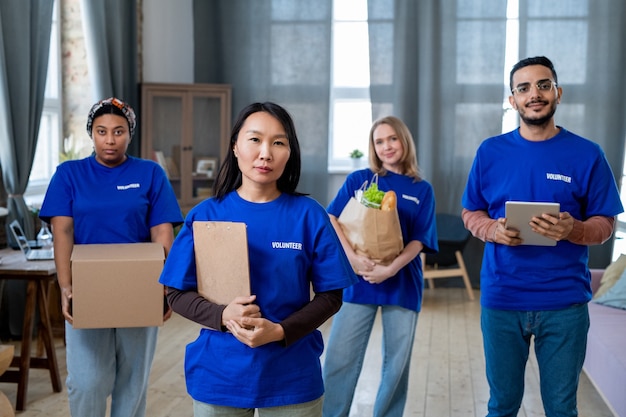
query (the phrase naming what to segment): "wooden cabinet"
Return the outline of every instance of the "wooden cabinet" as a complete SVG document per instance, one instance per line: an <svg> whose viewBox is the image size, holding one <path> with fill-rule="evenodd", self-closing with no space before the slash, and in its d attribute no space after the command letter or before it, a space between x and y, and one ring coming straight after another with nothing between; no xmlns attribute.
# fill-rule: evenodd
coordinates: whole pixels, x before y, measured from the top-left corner
<svg viewBox="0 0 626 417"><path fill-rule="evenodd" d="M174 84L146 83L142 86L141 138L141 154L143 158L157 161L164 167L181 206L184 211L213 194L213 186L219 165L228 150L231 124L231 89L230 85L214 84Z"/></svg>

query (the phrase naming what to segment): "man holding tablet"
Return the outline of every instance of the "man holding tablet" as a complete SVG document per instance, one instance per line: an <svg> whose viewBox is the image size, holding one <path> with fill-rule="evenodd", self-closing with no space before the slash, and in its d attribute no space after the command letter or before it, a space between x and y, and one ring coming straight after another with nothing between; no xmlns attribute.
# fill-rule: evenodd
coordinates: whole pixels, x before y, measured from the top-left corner
<svg viewBox="0 0 626 417"><path fill-rule="evenodd" d="M486 242L481 273L481 318L487 379L490 387L488 417L517 416L524 390L524 375L531 339L535 340L535 351L539 367L542 398L546 416L577 416L576 396L580 372L584 361L589 320L587 305L591 298L590 273L587 266L589 245L601 244L611 237L616 215L624 211L613 174L602 150L598 145L555 124L554 115L562 94L552 62L544 56L522 59L510 72L510 104L520 115L520 127L511 132L485 140L477 151L462 200L464 223L473 235ZM525 221L518 218L516 228L512 224L513 208L523 211L537 203L556 203L560 205L556 213L547 205L538 213L530 213ZM520 230L527 225L529 229L520 234ZM542 239L534 239L534 234L541 235Z"/></svg>

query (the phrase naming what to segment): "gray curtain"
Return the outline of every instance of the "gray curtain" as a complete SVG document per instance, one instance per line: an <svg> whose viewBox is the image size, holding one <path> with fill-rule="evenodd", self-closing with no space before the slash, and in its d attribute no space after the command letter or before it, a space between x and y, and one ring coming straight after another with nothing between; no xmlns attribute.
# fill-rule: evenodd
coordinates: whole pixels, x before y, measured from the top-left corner
<svg viewBox="0 0 626 417"><path fill-rule="evenodd" d="M81 5L89 71L93 88L93 102L113 96L117 97L128 103L140 114L139 104L138 70L139 66L137 45L138 41L137 8L137 0L111 0L103 1L81 0ZM128 149L128 153L135 156L140 156L140 133L138 129Z"/></svg>
<svg viewBox="0 0 626 417"><path fill-rule="evenodd" d="M9 214L6 220L7 224L16 217L22 223L27 236L34 238L34 222L24 200L23 195L27 187L34 158L43 106L48 63L53 4L51 0L1 0L0 5L0 162L4 187L8 195L7 202Z"/></svg>
<svg viewBox="0 0 626 417"><path fill-rule="evenodd" d="M308 193L319 201L327 200L328 177L327 173L330 61L332 0L299 1L287 0L217 0L211 1L195 0L193 4L194 24L194 64L195 82L210 83L224 83L233 85L233 118L246 105L255 101L273 101L285 107L294 118L302 153L302 173L298 191Z"/></svg>
<svg viewBox="0 0 626 417"><path fill-rule="evenodd" d="M438 212L460 214L462 194L475 151L483 139L501 133L505 90L503 85L505 69L506 0L368 0L370 25L371 94L374 118L389 113L402 117L414 134L417 146L419 163L425 177L434 187ZM609 0L601 2L581 1L570 3L528 0L520 2L520 19L519 58L546 54L555 64L565 94L556 114L557 123L600 144L605 151L617 179L621 178L626 128L623 116L626 112L623 94L626 90L626 79L623 75L626 59L625 36L626 6L622 0ZM474 283L478 278L483 244L474 238L464 253ZM591 267L604 267L611 262L612 242L590 248L590 263Z"/></svg>
<svg viewBox="0 0 626 417"><path fill-rule="evenodd" d="M476 148L482 139L500 133L502 119L504 44L506 1L489 1L491 7L478 7L481 2L477 1L475 7L456 8L458 3L472 3L453 0L369 0L370 29L373 117L380 117L387 111L403 119L414 135L418 151L418 161L424 177L434 185L438 212L459 214L461 210L460 200ZM380 70L380 62L384 62L385 72ZM480 16L481 11L485 20L470 18ZM388 2L390 7L381 7Z"/></svg>
<svg viewBox="0 0 626 417"><path fill-rule="evenodd" d="M501 133L502 115L506 2L501 0L492 1L424 0L368 0L368 13L370 33L370 49L371 95L374 119L389 114L399 116L413 133L418 155L418 162L424 178L434 186L437 212L461 215L461 198L475 151L481 139ZM473 237L464 252L467 268L473 285L478 288L483 244ZM451 280L449 285L456 285L458 280Z"/></svg>
<svg viewBox="0 0 626 417"><path fill-rule="evenodd" d="M48 63L53 4L51 0L1 0L0 5L0 163L2 170L3 184L8 195L7 202L9 214L6 220L7 225L12 219L19 219L27 236L34 238L34 220L22 196L27 187L35 153L44 100L44 95ZM6 293L0 292L3 319L0 323L0 332L4 335L20 336L22 331L22 319L25 302L26 282L10 281L5 285ZM7 240L13 240L7 232Z"/></svg>
<svg viewBox="0 0 626 417"><path fill-rule="evenodd" d="M621 183L626 135L626 102L623 97L626 90L626 78L623 73L626 63L626 24L626 3L620 0L614 0L597 2L588 0L588 25L574 23L558 18L563 8L553 4L546 11L545 4L533 2L528 9L529 18L523 46L530 55L546 49L546 55L555 57L555 63L564 92L556 117L559 124L596 142L601 145L613 170L617 183ZM605 268L611 261L613 244L611 240L602 245L590 247L590 267ZM544 21L536 18L542 13L547 15ZM540 33L535 32L540 25L546 27ZM547 38L549 45L542 48Z"/></svg>

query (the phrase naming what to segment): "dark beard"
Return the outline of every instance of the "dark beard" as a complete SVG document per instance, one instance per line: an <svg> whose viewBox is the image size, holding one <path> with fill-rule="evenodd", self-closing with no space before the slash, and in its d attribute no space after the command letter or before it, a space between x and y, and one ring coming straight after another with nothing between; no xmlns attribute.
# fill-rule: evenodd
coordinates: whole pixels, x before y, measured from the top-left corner
<svg viewBox="0 0 626 417"><path fill-rule="evenodd" d="M534 126L544 126L549 124L555 113L556 109L556 102L554 102L551 107L549 113L544 116L540 118L534 119L528 118L520 113L520 117L523 122L527 125Z"/></svg>

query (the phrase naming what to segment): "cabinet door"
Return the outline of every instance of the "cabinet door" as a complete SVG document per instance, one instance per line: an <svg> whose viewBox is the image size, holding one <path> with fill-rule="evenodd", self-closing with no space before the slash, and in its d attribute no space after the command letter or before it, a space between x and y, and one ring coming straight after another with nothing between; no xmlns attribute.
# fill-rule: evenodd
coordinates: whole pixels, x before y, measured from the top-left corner
<svg viewBox="0 0 626 417"><path fill-rule="evenodd" d="M213 191L214 180L218 171L222 153L223 128L221 117L222 98L213 94L194 92L191 96L191 128L193 163L193 177L191 195L194 204L212 195Z"/></svg>
<svg viewBox="0 0 626 417"><path fill-rule="evenodd" d="M147 159L152 159L159 163L164 169L173 186L176 196L180 201L184 197L181 183L184 167L181 158L182 150L192 145L183 142L186 127L184 122L185 108L185 92L146 90L144 94L144 119L142 123L143 151L142 156Z"/></svg>
<svg viewBox="0 0 626 417"><path fill-rule="evenodd" d="M181 206L185 210L205 199L213 195L213 188L221 159L225 156L229 141L231 110L231 90L229 85L203 84L143 84L142 97L143 104L142 121L142 157L158 161L166 171Z"/></svg>

